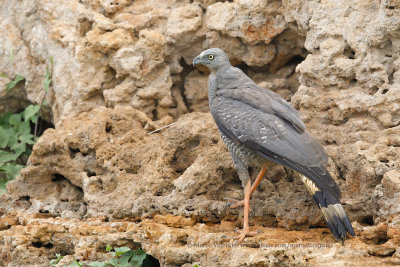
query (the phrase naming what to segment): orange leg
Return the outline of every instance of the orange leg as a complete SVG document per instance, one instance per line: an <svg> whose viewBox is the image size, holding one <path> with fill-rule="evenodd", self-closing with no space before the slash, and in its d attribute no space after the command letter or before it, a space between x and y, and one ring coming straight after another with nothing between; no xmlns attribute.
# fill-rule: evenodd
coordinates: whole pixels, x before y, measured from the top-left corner
<svg viewBox="0 0 400 267"><path fill-rule="evenodd" d="M248 216L250 205L250 201L251 183L249 179L248 182L246 184L245 190L244 209L244 213L243 228L242 233L237 237L233 239L238 239L238 244L239 244L246 238L244 237L253 236L256 234L249 231L249 216Z"/></svg>
<svg viewBox="0 0 400 267"><path fill-rule="evenodd" d="M258 186L265 174L269 165L267 162L265 165L264 163L256 179L252 185L251 184L250 194L250 198ZM230 208L234 208L245 205L243 204L246 202L243 200L239 201L231 200L229 200L235 204L231 204Z"/></svg>

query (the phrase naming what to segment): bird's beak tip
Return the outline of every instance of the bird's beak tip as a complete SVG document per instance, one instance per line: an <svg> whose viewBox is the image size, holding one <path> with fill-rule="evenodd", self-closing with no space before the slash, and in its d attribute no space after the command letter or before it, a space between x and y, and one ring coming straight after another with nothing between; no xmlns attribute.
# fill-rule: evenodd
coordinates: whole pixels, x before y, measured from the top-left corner
<svg viewBox="0 0 400 267"><path fill-rule="evenodd" d="M193 66L194 66L200 63L199 61L200 61L199 57L196 57L193 61Z"/></svg>

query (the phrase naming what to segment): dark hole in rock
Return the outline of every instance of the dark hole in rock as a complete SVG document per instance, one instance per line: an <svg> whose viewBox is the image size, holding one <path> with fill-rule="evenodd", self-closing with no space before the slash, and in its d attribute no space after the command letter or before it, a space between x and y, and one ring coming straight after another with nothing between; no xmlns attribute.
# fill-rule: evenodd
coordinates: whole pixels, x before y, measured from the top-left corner
<svg viewBox="0 0 400 267"><path fill-rule="evenodd" d="M379 90L380 89L376 86L371 87L373 88L369 88L369 94L371 95L375 95Z"/></svg>
<svg viewBox="0 0 400 267"><path fill-rule="evenodd" d="M388 89L384 89L382 92L382 94L386 94L389 90Z"/></svg>
<svg viewBox="0 0 400 267"><path fill-rule="evenodd" d="M193 65L190 64L190 65L186 63L183 57L180 60L179 64L181 65L183 69L180 75L181 77L180 81L179 79L179 84L176 84L180 91L180 94L185 105L189 113L191 111L190 108L189 102L186 96L185 92L185 88L184 86L186 77L190 74L189 73L193 71L194 69Z"/></svg>
<svg viewBox="0 0 400 267"><path fill-rule="evenodd" d="M53 244L51 243L47 243L49 244L45 244L44 246L46 249L50 249L53 248Z"/></svg>
<svg viewBox="0 0 400 267"><path fill-rule="evenodd" d="M235 66L236 67L240 69L247 75L250 69L250 67L245 63L243 62Z"/></svg>
<svg viewBox="0 0 400 267"><path fill-rule="evenodd" d="M50 212L47 210L40 209L39 212L39 213L43 213L47 214Z"/></svg>
<svg viewBox="0 0 400 267"><path fill-rule="evenodd" d="M194 211L194 207L191 205L189 205L184 208L188 211Z"/></svg>
<svg viewBox="0 0 400 267"><path fill-rule="evenodd" d="M93 21L91 21L87 18L83 17L84 18L79 18L79 20L78 20L80 24L79 27L80 34L83 38L85 36L87 32L88 32L92 29L93 23Z"/></svg>
<svg viewBox="0 0 400 267"><path fill-rule="evenodd" d="M388 84L393 84L394 82L394 75L395 69L394 69L389 73L388 78ZM388 90L385 89L385 90L382 91L386 91L385 94Z"/></svg>
<svg viewBox="0 0 400 267"><path fill-rule="evenodd" d="M30 200L30 196L22 196L18 199L21 201L29 201Z"/></svg>
<svg viewBox="0 0 400 267"><path fill-rule="evenodd" d="M83 198L83 192L82 188L71 183L67 178L62 175L58 173L55 173L52 178L52 182L54 182L61 185L74 188L74 189L78 191L80 196L79 197L79 198Z"/></svg>
<svg viewBox="0 0 400 267"><path fill-rule="evenodd" d="M146 267L159 267L161 266L159 261L155 258L152 256L148 254L147 255L141 266Z"/></svg>
<svg viewBox="0 0 400 267"><path fill-rule="evenodd" d="M344 51L344 55L348 58L351 59L355 59L355 52L351 47L347 45Z"/></svg>
<svg viewBox="0 0 400 267"><path fill-rule="evenodd" d="M376 243L377 245L381 245L386 243L389 239L387 238L382 238L382 237L378 239Z"/></svg>
<svg viewBox="0 0 400 267"><path fill-rule="evenodd" d="M43 246L41 242L32 242L32 246L38 248L39 248Z"/></svg>
<svg viewBox="0 0 400 267"><path fill-rule="evenodd" d="M45 120L40 117L39 117L37 121L37 126L33 123L31 123L31 134L35 135L35 128L36 130L36 136L39 137L44 133L46 129L53 128L53 129L55 128L53 124L52 123Z"/></svg>
<svg viewBox="0 0 400 267"><path fill-rule="evenodd" d="M106 122L105 131L108 133L110 133L112 129L112 126L110 122Z"/></svg>
<svg viewBox="0 0 400 267"><path fill-rule="evenodd" d="M54 247L55 246L51 243L44 244L41 242L32 242L32 246L38 248L45 247L46 249L50 249Z"/></svg>
<svg viewBox="0 0 400 267"><path fill-rule="evenodd" d="M198 137L196 137L191 140L186 141L183 147L178 147L170 164L176 173L183 173L188 167L192 165L195 160L197 156L195 149L200 143L200 141Z"/></svg>
<svg viewBox="0 0 400 267"><path fill-rule="evenodd" d="M94 172L92 172L88 171L87 174L88 177L92 177L98 175Z"/></svg>
<svg viewBox="0 0 400 267"><path fill-rule="evenodd" d="M179 237L178 236L178 240L177 241L182 245L187 245L187 243L188 235L187 234Z"/></svg>
<svg viewBox="0 0 400 267"><path fill-rule="evenodd" d="M304 59L305 58L299 55L296 55L294 56L285 64L286 66L291 65L297 65L301 63Z"/></svg>
<svg viewBox="0 0 400 267"><path fill-rule="evenodd" d="M69 149L70 153L70 157L71 159L75 158L76 154L79 153L80 153L80 152L79 148L72 148L70 147Z"/></svg>
<svg viewBox="0 0 400 267"><path fill-rule="evenodd" d="M350 81L350 85L354 85L359 81L355 78Z"/></svg>
<svg viewBox="0 0 400 267"><path fill-rule="evenodd" d="M337 145L337 144L336 140L325 140L325 144L328 145Z"/></svg>
<svg viewBox="0 0 400 267"><path fill-rule="evenodd" d="M363 217L361 221L361 224L367 225L371 225L370 226L374 225L373 215L372 217L372 215L368 215L368 216Z"/></svg>
<svg viewBox="0 0 400 267"><path fill-rule="evenodd" d="M63 175L57 173L55 174L54 175L52 179L52 182L61 182L67 180Z"/></svg>

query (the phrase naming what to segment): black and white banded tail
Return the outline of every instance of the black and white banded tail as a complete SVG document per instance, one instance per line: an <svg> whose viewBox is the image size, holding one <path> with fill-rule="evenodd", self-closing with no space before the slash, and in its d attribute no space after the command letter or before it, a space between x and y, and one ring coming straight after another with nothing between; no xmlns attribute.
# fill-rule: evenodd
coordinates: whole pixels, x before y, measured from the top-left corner
<svg viewBox="0 0 400 267"><path fill-rule="evenodd" d="M323 191L315 185L316 184L302 174L301 179L306 186L320 210L322 211L325 221L327 225L336 239L342 242L346 239L347 233L353 236L355 236L354 230L349 219L346 214L340 202L331 192L327 191Z"/></svg>

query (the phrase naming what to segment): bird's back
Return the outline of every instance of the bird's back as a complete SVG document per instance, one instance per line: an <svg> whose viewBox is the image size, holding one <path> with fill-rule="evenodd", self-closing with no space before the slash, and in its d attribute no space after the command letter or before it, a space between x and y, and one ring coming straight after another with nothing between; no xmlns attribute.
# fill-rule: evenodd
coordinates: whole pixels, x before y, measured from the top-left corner
<svg viewBox="0 0 400 267"><path fill-rule="evenodd" d="M326 170L327 156L322 146L306 131L304 126L296 111L283 98L267 89L259 87L239 69L230 67L218 71L210 82L213 86L210 90L212 94L210 104L210 109L220 131L237 145L243 146L270 161L292 168L313 180L319 187L330 191L339 199L340 191L333 179Z"/></svg>

